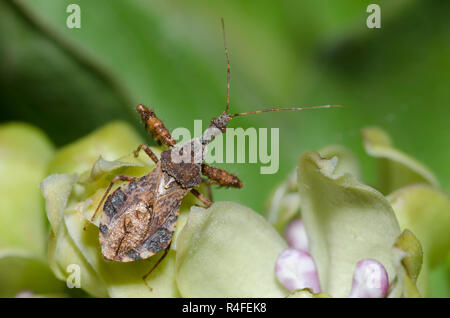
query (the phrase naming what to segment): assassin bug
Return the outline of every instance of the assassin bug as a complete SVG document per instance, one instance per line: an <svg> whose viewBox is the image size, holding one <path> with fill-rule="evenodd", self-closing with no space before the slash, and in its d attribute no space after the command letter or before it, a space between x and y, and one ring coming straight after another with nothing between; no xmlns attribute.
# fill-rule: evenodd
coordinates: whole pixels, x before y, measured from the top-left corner
<svg viewBox="0 0 450 318"><path fill-rule="evenodd" d="M167 255L175 229L182 199L190 192L208 207L212 203L195 188L203 182L228 187L241 188L243 184L238 177L222 169L207 165L203 161L207 145L216 137L225 131L228 123L235 117L274 111L313 109L336 107L341 105L330 105L306 107L276 108L233 114L229 114L230 100L230 75L231 71L228 51L226 43L224 23L222 18L222 27L227 67L226 109L220 116L212 119L208 128L200 138L195 138L187 143L190 147L183 145L177 145L162 121L158 119L154 112L143 105L138 105L137 110L149 131L158 142L168 146L167 150L163 151L159 159L147 145L141 144L134 153L136 158L142 149L156 164L155 168L148 174L138 178L122 175L116 176L109 185L92 217L93 221L100 207L104 203L99 228L99 239L103 256L107 260L122 262L129 262L148 258L157 253L164 250L163 255L143 278L144 282L148 276L163 259ZM116 181L128 181L128 183L116 189L112 194L107 196ZM174 154L186 154L189 160L180 162L176 162ZM203 180L202 175L208 179Z"/></svg>

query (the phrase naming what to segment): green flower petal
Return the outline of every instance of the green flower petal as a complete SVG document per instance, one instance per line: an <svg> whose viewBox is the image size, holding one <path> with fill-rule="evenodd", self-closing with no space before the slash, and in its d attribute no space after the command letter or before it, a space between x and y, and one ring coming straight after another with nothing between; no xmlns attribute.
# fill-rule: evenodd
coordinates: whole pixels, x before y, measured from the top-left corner
<svg viewBox="0 0 450 318"><path fill-rule="evenodd" d="M405 292L405 286L408 285L408 281L406 271L402 262L403 259L409 255L406 252L399 248L393 246L392 251L392 258L394 267L397 273L394 283L390 285L390 289L389 289L387 297L390 298L398 298L407 296Z"/></svg>
<svg viewBox="0 0 450 318"><path fill-rule="evenodd" d="M59 174L55 174L48 177L40 184L42 194L46 200L46 206L47 216L49 220L53 233L58 234L60 227L60 223L63 212L67 205L68 200L73 187L77 179L76 175Z"/></svg>
<svg viewBox="0 0 450 318"><path fill-rule="evenodd" d="M176 272L177 285L183 297L283 297L288 294L276 280L274 273L274 267L276 259L280 252L286 248L286 243L265 219L252 210L239 204L231 202L216 202L207 210L196 207L192 207L187 223L177 239Z"/></svg>
<svg viewBox="0 0 450 318"><path fill-rule="evenodd" d="M42 198L39 191L38 185L45 176L47 165L54 152L53 147L43 133L35 127L25 124L18 123L0 124L0 244L0 249L18 249L29 252L39 257L45 257L45 243L47 236L45 225L45 217L42 204Z"/></svg>
<svg viewBox="0 0 450 318"><path fill-rule="evenodd" d="M116 160L124 155L133 152L143 140L128 123L122 122L113 122L95 131L83 138L61 149L56 155L52 161L49 168L49 173L53 174L56 173L80 173L91 170L92 166L98 159L100 155L107 160Z"/></svg>
<svg viewBox="0 0 450 318"><path fill-rule="evenodd" d="M391 255L391 250L393 245L400 233L400 229L392 209L382 194L370 187L360 183L350 174L337 174L334 169L338 163L337 158L331 159L324 159L316 152L306 152L300 157L298 173L302 215L309 241L311 254L317 265L322 289L334 297L346 297L351 290L353 272L357 262L363 259L374 259L383 264L389 276L390 283L396 278L396 273Z"/></svg>
<svg viewBox="0 0 450 318"><path fill-rule="evenodd" d="M56 279L45 261L37 258L33 254L17 250L2 250L0 253L0 297L15 297L20 291L30 291L34 293L58 293L64 291L64 284Z"/></svg>
<svg viewBox="0 0 450 318"><path fill-rule="evenodd" d="M267 212L267 218L281 234L286 226L294 217L299 217L301 213L300 208L300 196L298 195L297 172L293 171L289 176L286 181L277 187L271 196ZM319 151L320 155L324 158L331 159L334 157L338 157L338 162L336 168L336 173L342 173L347 172L359 179L360 177L360 169L356 158L353 153L344 147L336 145L330 145Z"/></svg>
<svg viewBox="0 0 450 318"><path fill-rule="evenodd" d="M0 158L5 159L19 160L40 168L45 169L47 165L54 155L54 148L48 137L39 129L26 123L14 122L0 125Z"/></svg>
<svg viewBox="0 0 450 318"><path fill-rule="evenodd" d="M331 159L336 156L339 159L335 168L335 173L340 174L349 173L359 180L361 175L360 170L359 164L356 158L352 152L346 148L342 146L336 145L330 145L326 147L319 150L319 153L322 158Z"/></svg>
<svg viewBox="0 0 450 318"><path fill-rule="evenodd" d="M80 278L81 288L93 296L98 297L107 297L108 295L104 282L92 266L88 262L77 248L75 244L68 234L68 233L64 224L61 230L61 234L58 238L54 237L50 237L49 248L49 259L50 267L58 278L65 281L70 277L71 273L68 267L74 264L80 266Z"/></svg>
<svg viewBox="0 0 450 318"><path fill-rule="evenodd" d="M267 220L281 233L282 233L287 224L294 218L300 215L300 198L298 195L298 190L295 170L289 176L286 181L279 185L271 195L269 200L269 204L267 210Z"/></svg>
<svg viewBox="0 0 450 318"><path fill-rule="evenodd" d="M394 246L401 249L407 253L406 257L402 259L402 263L406 270L406 272L411 279L415 282L419 275L422 266L423 260L423 252L422 247L419 241L415 236L410 230L406 229L402 233L397 240Z"/></svg>
<svg viewBox="0 0 450 318"><path fill-rule="evenodd" d="M424 267L418 281L418 285L422 294L427 295L437 295L433 289L435 285L428 282L431 281L438 281L435 271L442 271L440 264L445 262L450 250L450 234L448 230L450 227L450 198L445 194L428 185L418 184L405 187L395 192L388 197L394 209L400 224L402 228L409 228L416 234L423 246L424 254ZM447 296L446 292L444 295L438 293L439 296ZM440 290L445 290L445 288L440 288Z"/></svg>
<svg viewBox="0 0 450 318"><path fill-rule="evenodd" d="M301 290L296 290L287 296L287 298L328 298L332 297L328 294L326 293L319 293L315 294L309 289L303 289Z"/></svg>
<svg viewBox="0 0 450 318"><path fill-rule="evenodd" d="M83 182L91 182L96 180L100 178L107 173L109 173L115 170L120 168L136 166L141 167L143 166L143 164L137 163L124 162L117 160L113 161L109 161L104 159L100 156L93 166L90 173L89 178L88 178Z"/></svg>
<svg viewBox="0 0 450 318"><path fill-rule="evenodd" d="M47 237L43 207L43 200L40 194L38 185L45 176L47 165L54 153L54 148L45 135L38 129L27 124L17 123L8 123L0 126L0 247L0 297L13 297L20 292L27 291L34 293L58 293L64 290L64 285L55 278L45 260L45 248Z"/></svg>
<svg viewBox="0 0 450 318"><path fill-rule="evenodd" d="M76 179L74 175L56 174L48 177L42 182L41 186L42 192L46 200L46 209L48 217L52 226L52 230L50 234L48 247L49 253L49 260L50 266L57 277L62 280L66 280L71 273L67 271L68 265L75 264L80 266L81 282L82 288L91 294L98 297L103 297L107 296L106 290L102 281L95 271L82 255L69 235L64 220L65 212L72 189Z"/></svg>
<svg viewBox="0 0 450 318"><path fill-rule="evenodd" d="M439 188L439 184L436 178L426 166L393 147L392 141L386 132L376 127L369 127L362 130L364 145L367 153L372 156L379 158L379 190L385 194L388 194L404 186L415 183L426 183Z"/></svg>
<svg viewBox="0 0 450 318"><path fill-rule="evenodd" d="M400 225L403 228L409 228L416 234L423 246L425 258L428 260L430 265L433 266L445 260L450 250L450 198L445 194L427 185L412 185L398 190L388 197L394 209Z"/></svg>
<svg viewBox="0 0 450 318"><path fill-rule="evenodd" d="M399 280L398 285L399 287L403 283L404 287L403 296L414 298L422 297L421 296L417 287L416 282L422 267L423 261L423 252L421 244L414 234L406 228L398 238L394 245L393 253L394 255L394 259L398 260L397 265L397 271L402 274L397 276ZM396 291L392 291L391 296L396 293ZM398 287L400 293L401 288Z"/></svg>

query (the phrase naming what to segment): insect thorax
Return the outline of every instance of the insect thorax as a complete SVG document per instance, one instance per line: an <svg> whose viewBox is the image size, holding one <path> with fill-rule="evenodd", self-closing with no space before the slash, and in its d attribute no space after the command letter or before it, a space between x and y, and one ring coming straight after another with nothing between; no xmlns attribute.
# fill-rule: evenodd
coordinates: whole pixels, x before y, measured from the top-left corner
<svg viewBox="0 0 450 318"><path fill-rule="evenodd" d="M203 146L198 138L195 138L188 142L165 151L161 155L161 166L162 170L171 176L184 188L191 188L199 185L202 181L201 164L203 161L207 150L206 146Z"/></svg>

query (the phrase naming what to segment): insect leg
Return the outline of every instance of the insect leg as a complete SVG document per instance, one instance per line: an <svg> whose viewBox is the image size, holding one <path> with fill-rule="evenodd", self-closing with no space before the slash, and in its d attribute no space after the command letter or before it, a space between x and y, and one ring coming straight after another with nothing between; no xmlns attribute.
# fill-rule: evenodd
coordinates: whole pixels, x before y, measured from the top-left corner
<svg viewBox="0 0 450 318"><path fill-rule="evenodd" d="M114 177L110 184L109 185L98 206L97 207L94 214L91 218L91 220L92 222L95 218L98 212L101 205L102 205L111 189L114 183L118 181L133 181L137 179L137 178L124 175L119 175L115 177Z"/></svg>
<svg viewBox="0 0 450 318"><path fill-rule="evenodd" d="M137 106L137 110L139 113L146 126L149 130L152 136L158 141L170 147L175 146L176 142L172 137L169 131L165 126L163 122L159 119L157 117L153 110L150 110L145 106L141 104Z"/></svg>
<svg viewBox="0 0 450 318"><path fill-rule="evenodd" d="M199 191L195 189L191 189L191 191L190 192L195 196L208 208L211 206L212 202L204 196Z"/></svg>
<svg viewBox="0 0 450 318"><path fill-rule="evenodd" d="M202 174L207 177L208 177L211 183L226 187L242 188L243 184L237 176L217 167L206 165L208 164L202 164Z"/></svg>
<svg viewBox="0 0 450 318"><path fill-rule="evenodd" d="M153 152L148 146L144 144L140 144L138 148L134 151L134 157L138 157L140 150L143 149L148 156L156 163L158 163L158 159L156 155Z"/></svg>
<svg viewBox="0 0 450 318"><path fill-rule="evenodd" d="M144 282L144 283L151 292L152 290L152 288L147 284L146 280L150 274L151 274L167 255L170 249L171 243L170 243L164 251L163 254L158 260L152 267L142 278Z"/></svg>

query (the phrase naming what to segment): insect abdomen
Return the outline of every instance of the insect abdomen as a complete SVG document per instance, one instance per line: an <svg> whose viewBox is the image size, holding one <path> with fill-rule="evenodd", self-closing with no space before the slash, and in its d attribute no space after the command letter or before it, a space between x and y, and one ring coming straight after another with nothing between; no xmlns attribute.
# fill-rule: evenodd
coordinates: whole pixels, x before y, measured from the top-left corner
<svg viewBox="0 0 450 318"><path fill-rule="evenodd" d="M174 232L177 219L178 214L169 217L167 221L143 244L144 250L141 254L141 258L146 258L163 250L168 247L172 239Z"/></svg>

